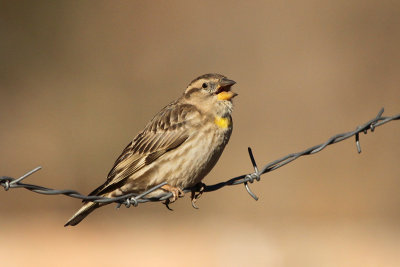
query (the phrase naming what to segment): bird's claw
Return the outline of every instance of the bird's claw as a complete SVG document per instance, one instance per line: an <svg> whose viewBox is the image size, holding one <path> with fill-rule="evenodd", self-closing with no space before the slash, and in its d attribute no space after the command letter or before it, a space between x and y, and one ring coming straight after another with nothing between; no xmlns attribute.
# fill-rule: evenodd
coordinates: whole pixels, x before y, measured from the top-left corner
<svg viewBox="0 0 400 267"><path fill-rule="evenodd" d="M200 182L199 183L195 185L191 192L191 203L193 208L198 209L199 209L196 204L197 200L200 198L204 191L206 186L204 183Z"/></svg>
<svg viewBox="0 0 400 267"><path fill-rule="evenodd" d="M172 211L173 210L169 207L169 203L170 204L174 202L179 198L184 197L185 194L184 193L182 189L178 187L174 187L167 184L163 186L160 188L166 191L172 193L172 197L164 201L166 202L162 203L165 204L168 209Z"/></svg>

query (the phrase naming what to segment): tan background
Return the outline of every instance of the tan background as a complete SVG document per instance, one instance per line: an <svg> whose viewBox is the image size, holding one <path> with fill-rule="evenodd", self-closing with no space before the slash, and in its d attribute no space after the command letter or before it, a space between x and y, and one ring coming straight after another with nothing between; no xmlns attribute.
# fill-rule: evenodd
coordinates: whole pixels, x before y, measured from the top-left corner
<svg viewBox="0 0 400 267"><path fill-rule="evenodd" d="M400 1L330 1L190 1L52 1L0 2L0 25L0 174L16 177L41 164L43 170L29 178L27 182L57 188L69 188L87 193L103 182L115 159L130 140L160 108L179 96L192 79L204 73L219 72L237 81L234 116L235 128L231 140L220 161L204 182L211 184L252 171L246 149L251 145L260 166L287 154L321 143L334 134L351 130L375 116L381 107L385 107L387 116L400 113ZM240 185L204 195L199 204L200 210L192 209L188 196L173 205L174 212L167 211L159 202L116 211L114 204L98 210L76 228L64 228L63 224L80 205L79 200L58 196L42 196L22 189L0 192L0 255L2 266L107 266L113 264L121 266L206 266L398 266L400 259L400 122L394 121L361 138L362 154L358 156L353 139L332 146L317 155L302 158L283 168L263 176L261 182L251 186L261 199L253 201Z"/></svg>

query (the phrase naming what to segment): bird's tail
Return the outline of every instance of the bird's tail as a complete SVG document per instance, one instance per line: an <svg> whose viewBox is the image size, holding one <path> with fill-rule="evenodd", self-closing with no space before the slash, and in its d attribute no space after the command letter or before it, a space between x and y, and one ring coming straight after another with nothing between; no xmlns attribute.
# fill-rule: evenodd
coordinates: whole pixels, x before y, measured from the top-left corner
<svg viewBox="0 0 400 267"><path fill-rule="evenodd" d="M84 218L97 208L101 207L100 206L100 203L91 202L87 202L70 218L64 226L74 226L81 222Z"/></svg>

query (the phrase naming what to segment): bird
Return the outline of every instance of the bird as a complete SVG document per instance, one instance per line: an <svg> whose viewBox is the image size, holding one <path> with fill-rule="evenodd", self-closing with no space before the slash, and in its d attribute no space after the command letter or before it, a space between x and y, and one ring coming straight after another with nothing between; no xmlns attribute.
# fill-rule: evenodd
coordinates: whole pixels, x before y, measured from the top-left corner
<svg viewBox="0 0 400 267"><path fill-rule="evenodd" d="M159 111L142 130L133 139L125 148L114 164L107 176L106 182L91 192L88 196L116 197L130 193L142 193L155 186L167 181L164 186L145 196L150 198L168 192L172 192L172 197L166 201L171 203L184 196L183 189L200 185L202 180L216 164L229 140L233 129L232 113L233 109L233 98L239 95L230 89L236 82L223 75L215 73L208 73L200 76L190 82L182 95ZM67 222L64 226L75 226L94 210L107 204L83 200L84 204ZM196 199L192 194L192 205Z"/></svg>

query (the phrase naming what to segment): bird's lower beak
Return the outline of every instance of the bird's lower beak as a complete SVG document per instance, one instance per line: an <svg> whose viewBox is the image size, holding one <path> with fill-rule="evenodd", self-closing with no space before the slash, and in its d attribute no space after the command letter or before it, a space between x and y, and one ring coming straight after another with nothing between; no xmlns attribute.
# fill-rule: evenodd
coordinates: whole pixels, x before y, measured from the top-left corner
<svg viewBox="0 0 400 267"><path fill-rule="evenodd" d="M231 91L224 91L220 92L217 96L217 99L220 100L229 100L238 95L238 94Z"/></svg>
<svg viewBox="0 0 400 267"><path fill-rule="evenodd" d="M220 81L219 86L217 90L217 99L220 100L229 100L238 95L238 94L231 91L230 92L231 86L232 86L236 83L235 81L225 78Z"/></svg>

